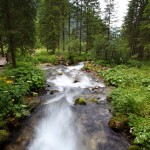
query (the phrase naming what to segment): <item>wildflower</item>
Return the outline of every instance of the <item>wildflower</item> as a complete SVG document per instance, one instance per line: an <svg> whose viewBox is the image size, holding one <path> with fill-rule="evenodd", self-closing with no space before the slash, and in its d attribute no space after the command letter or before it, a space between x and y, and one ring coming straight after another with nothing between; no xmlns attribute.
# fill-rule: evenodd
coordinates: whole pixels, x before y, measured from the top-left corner
<svg viewBox="0 0 150 150"><path fill-rule="evenodd" d="M0 77L0 80L4 80L5 82L6 78L7 77Z"/></svg>
<svg viewBox="0 0 150 150"><path fill-rule="evenodd" d="M6 80L6 83L9 84L13 84L13 81L11 80Z"/></svg>

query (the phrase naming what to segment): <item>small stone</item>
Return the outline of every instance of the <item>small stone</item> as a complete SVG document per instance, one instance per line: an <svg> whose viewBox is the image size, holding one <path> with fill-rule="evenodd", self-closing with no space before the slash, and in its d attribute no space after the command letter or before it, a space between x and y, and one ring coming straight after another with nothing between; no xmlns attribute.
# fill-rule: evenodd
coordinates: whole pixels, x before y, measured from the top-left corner
<svg viewBox="0 0 150 150"><path fill-rule="evenodd" d="M62 75L63 74L62 71L58 71L58 75Z"/></svg>
<svg viewBox="0 0 150 150"><path fill-rule="evenodd" d="M96 79L95 82L98 82L98 79Z"/></svg>
<svg viewBox="0 0 150 150"><path fill-rule="evenodd" d="M59 92L58 90L54 90L50 91L50 93L51 95Z"/></svg>
<svg viewBox="0 0 150 150"><path fill-rule="evenodd" d="M74 83L80 82L76 79L75 78Z"/></svg>

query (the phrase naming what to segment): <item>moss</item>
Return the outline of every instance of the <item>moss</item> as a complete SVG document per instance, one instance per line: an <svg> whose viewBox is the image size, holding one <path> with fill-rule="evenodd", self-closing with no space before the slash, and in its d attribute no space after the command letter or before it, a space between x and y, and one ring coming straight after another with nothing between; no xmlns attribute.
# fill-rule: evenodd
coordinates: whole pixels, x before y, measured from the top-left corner
<svg viewBox="0 0 150 150"><path fill-rule="evenodd" d="M88 101L94 103L98 104L98 100L94 98L92 99L91 99Z"/></svg>
<svg viewBox="0 0 150 150"><path fill-rule="evenodd" d="M0 142L4 142L4 141L8 140L9 134L10 133L6 130L0 130Z"/></svg>
<svg viewBox="0 0 150 150"><path fill-rule="evenodd" d="M137 145L133 145L129 146L128 150L140 150L140 147Z"/></svg>
<svg viewBox="0 0 150 150"><path fill-rule="evenodd" d="M80 98L75 100L75 104L84 105L86 105L86 100L84 98Z"/></svg>
<svg viewBox="0 0 150 150"><path fill-rule="evenodd" d="M114 130L120 131L125 129L127 126L128 121L128 117L127 117L124 115L119 115L115 117L113 117L109 120L109 124L108 122L110 128Z"/></svg>

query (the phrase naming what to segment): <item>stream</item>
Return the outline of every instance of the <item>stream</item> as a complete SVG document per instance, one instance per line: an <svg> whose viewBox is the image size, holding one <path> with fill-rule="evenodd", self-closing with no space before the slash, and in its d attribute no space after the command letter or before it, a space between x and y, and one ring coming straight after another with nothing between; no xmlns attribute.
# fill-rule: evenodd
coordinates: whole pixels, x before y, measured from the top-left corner
<svg viewBox="0 0 150 150"><path fill-rule="evenodd" d="M127 150L129 145L127 141L122 135L111 130L108 125L109 118L111 117L110 107L108 102L106 101L106 97L110 90L105 84L102 79L98 79L88 73L80 70L84 67L84 63L79 63L78 65L69 67L63 66L46 67L42 68L46 71L47 81L46 94L44 95L42 100L42 104L33 114L26 123L25 126L14 140L6 149L11 150L21 150L25 149L30 150ZM86 105L74 104L76 99L83 98L87 101ZM90 102L91 99L96 99L99 103Z"/></svg>

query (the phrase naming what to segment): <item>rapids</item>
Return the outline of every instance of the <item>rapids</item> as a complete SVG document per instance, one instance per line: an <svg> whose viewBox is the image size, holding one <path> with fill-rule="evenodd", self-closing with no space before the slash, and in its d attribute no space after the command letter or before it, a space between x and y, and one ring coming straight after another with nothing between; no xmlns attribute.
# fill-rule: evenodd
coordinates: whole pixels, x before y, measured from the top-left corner
<svg viewBox="0 0 150 150"><path fill-rule="evenodd" d="M106 102L107 88L102 80L95 79L88 74L82 71L81 70L85 63L80 63L79 65L66 67L64 66L46 67L44 68L47 73L47 99L44 103L45 108L44 109L43 116L38 122L35 127L34 132L33 138L30 143L27 147L28 150L127 150L128 144L124 138L120 135L115 133L109 129L108 125L108 121L111 116L109 109L109 104ZM74 100L81 97L85 97L86 99L94 97L98 99L99 103L98 105L94 104L87 104L87 106L74 106ZM53 91L53 96L50 95ZM95 89L98 92L94 92Z"/></svg>

